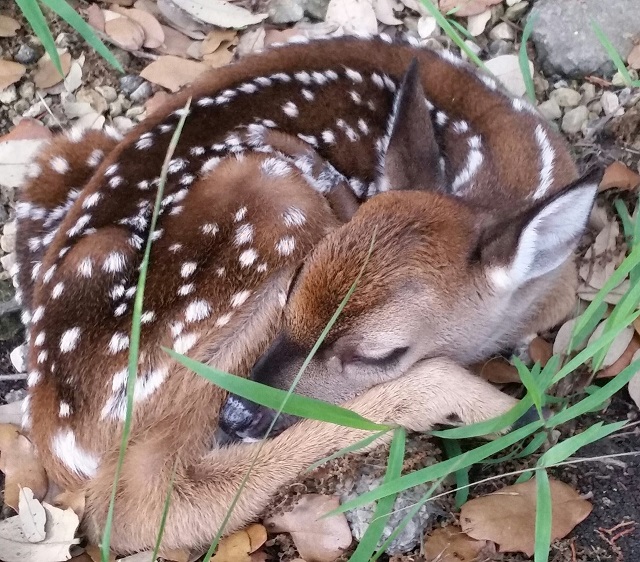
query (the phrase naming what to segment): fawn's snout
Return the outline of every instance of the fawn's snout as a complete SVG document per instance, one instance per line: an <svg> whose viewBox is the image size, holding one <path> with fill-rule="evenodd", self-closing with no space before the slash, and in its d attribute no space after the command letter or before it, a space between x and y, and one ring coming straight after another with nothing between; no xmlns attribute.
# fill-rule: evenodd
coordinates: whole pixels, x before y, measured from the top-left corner
<svg viewBox="0 0 640 562"><path fill-rule="evenodd" d="M229 395L221 411L219 423L221 428L226 434L235 439L247 441L257 440L264 437L272 423L276 413L275 411L235 395ZM298 418L285 414L280 414L269 436L275 436L295 422Z"/></svg>

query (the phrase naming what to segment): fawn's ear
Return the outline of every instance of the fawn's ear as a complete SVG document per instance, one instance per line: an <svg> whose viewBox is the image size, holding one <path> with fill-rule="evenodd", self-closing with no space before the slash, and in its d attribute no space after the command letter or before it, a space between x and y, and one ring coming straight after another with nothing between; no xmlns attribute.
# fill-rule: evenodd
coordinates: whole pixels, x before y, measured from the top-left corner
<svg viewBox="0 0 640 562"><path fill-rule="evenodd" d="M516 220L494 226L481 244L480 253L482 262L488 266L488 276L497 288L514 290L522 285L551 271L562 265L575 249L583 232L590 214L602 173L595 169L568 186L561 192L543 201L532 210Z"/></svg>
<svg viewBox="0 0 640 562"><path fill-rule="evenodd" d="M395 98L392 112L388 124L388 146L382 158L379 185L380 191L395 190L443 190L445 185L443 173L440 166L440 150L436 140L431 116L420 80L420 74L417 60L413 59L403 79Z"/></svg>

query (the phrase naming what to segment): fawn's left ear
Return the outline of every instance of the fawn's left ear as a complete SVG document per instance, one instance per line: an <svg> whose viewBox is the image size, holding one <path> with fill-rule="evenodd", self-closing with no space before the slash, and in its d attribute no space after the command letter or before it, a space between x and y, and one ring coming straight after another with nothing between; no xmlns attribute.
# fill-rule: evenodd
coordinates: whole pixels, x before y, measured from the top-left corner
<svg viewBox="0 0 640 562"><path fill-rule="evenodd" d="M497 288L512 290L555 269L564 263L576 248L588 220L602 174L600 170L593 170L555 195L545 200L523 216L509 223L494 226L489 236L485 235L480 250L481 259L488 267L488 276Z"/></svg>
<svg viewBox="0 0 640 562"><path fill-rule="evenodd" d="M444 190L444 174L440 167L440 151L435 135L431 116L420 80L420 74L417 60L413 59L398 90L388 124L389 142L381 163L381 176L377 182L381 191L396 190Z"/></svg>

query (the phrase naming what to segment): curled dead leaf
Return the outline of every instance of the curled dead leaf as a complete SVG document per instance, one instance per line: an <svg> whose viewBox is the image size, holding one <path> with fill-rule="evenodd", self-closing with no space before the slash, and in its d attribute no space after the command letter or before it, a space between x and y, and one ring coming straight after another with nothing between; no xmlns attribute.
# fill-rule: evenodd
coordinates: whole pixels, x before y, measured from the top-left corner
<svg viewBox="0 0 640 562"><path fill-rule="evenodd" d="M616 161L609 165L606 169L603 177L599 185L599 191L605 191L613 188L617 188L623 190L632 190L640 185L640 175L630 169L624 164L622 162Z"/></svg>
<svg viewBox="0 0 640 562"><path fill-rule="evenodd" d="M19 515L24 535L28 541L34 543L43 541L46 537L45 529L46 517L46 513L41 503L35 498L32 490L27 487L20 489L19 508Z"/></svg>
<svg viewBox="0 0 640 562"><path fill-rule="evenodd" d="M33 77L34 82L37 87L43 89L49 88L58 84L68 75L71 67L71 54L67 52L60 55L60 60L63 73L62 77L50 58L47 53L38 61L37 70Z"/></svg>
<svg viewBox="0 0 640 562"><path fill-rule="evenodd" d="M0 37L14 37L17 31L21 26L19 22L11 17L0 14Z"/></svg>
<svg viewBox="0 0 640 562"><path fill-rule="evenodd" d="M4 60L0 60L0 91L1 91L18 81L26 73L26 67L22 64L11 61Z"/></svg>
<svg viewBox="0 0 640 562"><path fill-rule="evenodd" d="M173 56L162 56L147 66L139 75L149 81L164 87L174 92L178 91L183 86L192 82L200 75L209 69L207 65L199 62L187 60Z"/></svg>
<svg viewBox="0 0 640 562"><path fill-rule="evenodd" d="M91 4L85 11L89 25L101 32L104 32L105 22L105 17L102 9L96 4Z"/></svg>
<svg viewBox="0 0 640 562"><path fill-rule="evenodd" d="M631 50L627 58L627 61L631 69L640 70L640 44L636 44Z"/></svg>
<svg viewBox="0 0 640 562"><path fill-rule="evenodd" d="M530 343L528 350L530 358L537 363L544 367L551 358L553 354L553 345L537 335Z"/></svg>
<svg viewBox="0 0 640 562"><path fill-rule="evenodd" d="M202 42L200 48L201 55L204 55L213 53L217 50L224 44L228 45L235 41L237 37L237 32L234 30L212 30L205 38Z"/></svg>
<svg viewBox="0 0 640 562"><path fill-rule="evenodd" d="M186 58L190 56L189 53L197 47L197 51L199 55L199 47L201 42L192 40L181 32L167 26L161 25L165 37L163 45L157 48L157 52L163 55L171 55Z"/></svg>
<svg viewBox="0 0 640 562"><path fill-rule="evenodd" d="M144 30L140 24L132 19L124 16L106 20L105 25L105 33L112 39L115 44L124 49L134 51L139 50L142 46L145 40L145 34Z"/></svg>
<svg viewBox="0 0 640 562"><path fill-rule="evenodd" d="M143 46L152 49L159 47L164 43L164 32L158 20L150 13L141 9L131 8L129 9L113 5L112 10L136 22L143 29L144 37Z"/></svg>
<svg viewBox="0 0 640 562"><path fill-rule="evenodd" d="M341 514L331 517L320 519L320 517L339 506L338 497L315 494L308 494L300 497L288 512L276 515L264 521L265 525L270 532L286 532L290 533L300 556L309 562L332 562L348 548L352 541L352 535L345 516Z"/></svg>
<svg viewBox="0 0 640 562"><path fill-rule="evenodd" d="M597 373L596 378L610 378L616 376L624 369L630 365L635 355L640 349L640 338L636 332L633 336L626 349L616 361L607 367L601 370Z"/></svg>
<svg viewBox="0 0 640 562"><path fill-rule="evenodd" d="M535 478L526 482L507 487L488 495L470 500L461 507L460 520L462 530L471 537L480 540L489 540L499 544L499 552L523 552L528 556L533 555L535 540L535 524L537 495ZM572 529L589 515L592 509L592 505L568 485L555 479L550 479L552 510L551 540L565 537Z"/></svg>
<svg viewBox="0 0 640 562"><path fill-rule="evenodd" d="M498 356L490 359L483 363L473 365L472 370L477 374L486 380L495 384L520 383L521 381L516 367L510 363L507 359Z"/></svg>
<svg viewBox="0 0 640 562"><path fill-rule="evenodd" d="M477 560L481 554L488 556L495 553L495 545L491 542L484 540L476 540L463 533L460 527L455 525L448 525L450 526L435 529L427 538L424 544L424 551L426 562L473 562Z"/></svg>
<svg viewBox="0 0 640 562"><path fill-rule="evenodd" d="M265 527L263 525L253 524L222 539L219 544L218 549L212 560L219 562L251 562L251 554L256 551L266 542L267 534Z"/></svg>
<svg viewBox="0 0 640 562"><path fill-rule="evenodd" d="M0 142L3 142L13 140L21 140L40 139L49 140L53 136L50 130L39 121L29 118L23 118L9 133L1 137L0 138Z"/></svg>
<svg viewBox="0 0 640 562"><path fill-rule="evenodd" d="M17 511L19 502L20 488L26 487L31 489L38 500L44 498L48 487L48 479L33 445L25 436L21 434L17 427L9 424L1 424L0 429L0 469L5 475L4 503Z"/></svg>
<svg viewBox="0 0 640 562"><path fill-rule="evenodd" d="M602 363L602 368L606 368L612 365L619 360L631 342L635 332L633 326L628 326L619 332L617 336L611 344ZM602 321L595 330L588 340L588 344L591 344L601 338L606 326L606 321Z"/></svg>

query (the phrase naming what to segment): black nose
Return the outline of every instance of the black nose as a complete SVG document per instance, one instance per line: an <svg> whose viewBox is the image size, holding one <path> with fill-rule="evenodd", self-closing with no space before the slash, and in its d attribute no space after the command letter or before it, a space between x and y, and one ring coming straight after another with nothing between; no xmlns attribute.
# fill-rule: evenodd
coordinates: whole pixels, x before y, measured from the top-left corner
<svg viewBox="0 0 640 562"><path fill-rule="evenodd" d="M239 439L259 439L263 437L267 430L273 418L271 411L252 402L234 395L230 395L223 406L220 416L219 424L221 429L230 436Z"/></svg>

